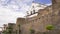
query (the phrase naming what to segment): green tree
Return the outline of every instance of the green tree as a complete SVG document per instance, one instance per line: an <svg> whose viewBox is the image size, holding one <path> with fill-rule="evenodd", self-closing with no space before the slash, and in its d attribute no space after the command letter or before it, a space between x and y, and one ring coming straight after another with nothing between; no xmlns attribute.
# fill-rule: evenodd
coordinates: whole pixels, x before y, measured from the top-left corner
<svg viewBox="0 0 60 34"><path fill-rule="evenodd" d="M5 30L1 33L6 34L7 34L7 30L6 32Z"/></svg>
<svg viewBox="0 0 60 34"><path fill-rule="evenodd" d="M7 32L8 34L12 34L13 30L14 29L10 26L8 27L7 28Z"/></svg>

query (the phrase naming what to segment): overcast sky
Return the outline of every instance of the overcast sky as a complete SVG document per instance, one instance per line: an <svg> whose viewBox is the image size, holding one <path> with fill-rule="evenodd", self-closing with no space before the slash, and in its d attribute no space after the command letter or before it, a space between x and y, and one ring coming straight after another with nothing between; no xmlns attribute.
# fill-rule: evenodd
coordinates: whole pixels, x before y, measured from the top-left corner
<svg viewBox="0 0 60 34"><path fill-rule="evenodd" d="M16 23L16 19L17 17L21 17L25 16L26 12L29 8L31 5L32 1L36 2L37 3L47 4L47 5L51 4L51 1L49 0L0 0L0 26L4 25L2 24L12 23Z"/></svg>

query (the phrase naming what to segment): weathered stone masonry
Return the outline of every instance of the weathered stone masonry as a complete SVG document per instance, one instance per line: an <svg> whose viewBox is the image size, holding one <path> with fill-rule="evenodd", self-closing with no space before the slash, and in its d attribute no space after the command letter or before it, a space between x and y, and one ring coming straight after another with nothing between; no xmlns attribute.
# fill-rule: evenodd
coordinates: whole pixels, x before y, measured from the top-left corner
<svg viewBox="0 0 60 34"><path fill-rule="evenodd" d="M34 17L30 18L18 18L16 24L16 29L18 30L18 34L19 34L19 29L18 25L20 25L21 33L22 34L30 34L30 28L34 29L35 30L35 34L42 34L44 32L48 32L48 30L46 30L46 26L49 25L54 25L55 27L54 31L53 29L52 32L50 30L50 34L60 34L60 27L59 29L60 23L60 6L59 8L60 4L59 5L60 1L60 0L54 0L56 1L52 0L52 5L47 7L44 9L38 11L38 15Z"/></svg>

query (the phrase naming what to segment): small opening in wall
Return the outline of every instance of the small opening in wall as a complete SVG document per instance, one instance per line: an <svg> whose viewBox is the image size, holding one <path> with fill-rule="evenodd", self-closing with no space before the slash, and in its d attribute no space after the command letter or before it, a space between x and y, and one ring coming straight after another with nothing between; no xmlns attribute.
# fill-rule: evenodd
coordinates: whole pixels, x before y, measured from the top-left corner
<svg viewBox="0 0 60 34"><path fill-rule="evenodd" d="M59 9L58 15L60 16L60 11Z"/></svg>

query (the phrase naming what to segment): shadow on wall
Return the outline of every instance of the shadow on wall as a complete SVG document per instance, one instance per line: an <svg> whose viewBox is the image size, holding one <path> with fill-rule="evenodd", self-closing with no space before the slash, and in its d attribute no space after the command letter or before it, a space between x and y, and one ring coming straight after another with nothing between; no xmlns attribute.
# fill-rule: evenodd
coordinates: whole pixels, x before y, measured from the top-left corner
<svg viewBox="0 0 60 34"><path fill-rule="evenodd" d="M43 32L38 32L35 34L60 34L60 29L56 29L54 30Z"/></svg>

